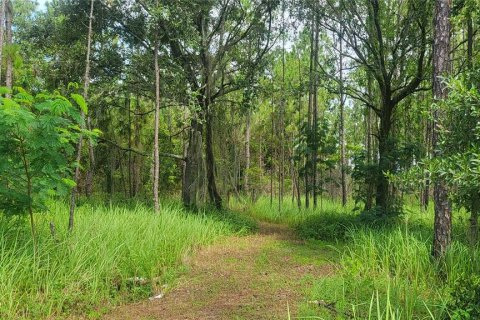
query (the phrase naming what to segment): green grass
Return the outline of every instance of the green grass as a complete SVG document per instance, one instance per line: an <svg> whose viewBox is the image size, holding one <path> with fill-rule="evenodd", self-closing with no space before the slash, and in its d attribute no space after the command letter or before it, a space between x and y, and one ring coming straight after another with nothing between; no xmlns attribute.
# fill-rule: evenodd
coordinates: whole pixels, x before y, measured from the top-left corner
<svg viewBox="0 0 480 320"><path fill-rule="evenodd" d="M288 224L295 228L302 239L319 239L343 251L335 261L339 266L339 272L331 277L323 277L316 280L311 288L306 288L306 301L324 301L335 306L336 313L323 307L305 303L301 307L300 318L311 319L341 319L351 317L355 319L445 319L451 315L453 310L459 308L462 312L478 302L472 293L477 288L469 287L468 283L479 283L472 277L480 275L480 249L468 247L467 232L468 214L462 211L454 212L453 242L445 260L440 263L433 261L430 256L433 232L433 208L423 212L412 200L404 206L404 214L396 219L376 221L370 217L366 219L353 211L353 203L343 208L339 202L323 199L323 209L299 209L289 201L284 201L282 212L278 210L278 201L271 207L270 199L265 197L251 204L237 200L233 205L259 220ZM463 312L458 319L463 319L468 316L468 310L466 316Z"/></svg>
<svg viewBox="0 0 480 320"><path fill-rule="evenodd" d="M171 205L164 206L160 214L156 215L145 206L96 206L85 204L77 209L75 230L69 235L65 230L68 217L68 207L60 203L54 203L48 213L37 214L38 244L38 256L34 257L32 243L27 223L22 219L9 219L0 216L0 319L31 319L70 314L86 314L93 317L105 311L114 304L146 297L156 291L162 284L172 281L178 272L182 272L182 260L199 246L205 245L233 232L246 232L255 226L226 212L210 215L185 213L179 206ZM134 276L152 280L148 285L138 285L131 281ZM49 221L54 223L57 230L55 238L50 234Z"/></svg>

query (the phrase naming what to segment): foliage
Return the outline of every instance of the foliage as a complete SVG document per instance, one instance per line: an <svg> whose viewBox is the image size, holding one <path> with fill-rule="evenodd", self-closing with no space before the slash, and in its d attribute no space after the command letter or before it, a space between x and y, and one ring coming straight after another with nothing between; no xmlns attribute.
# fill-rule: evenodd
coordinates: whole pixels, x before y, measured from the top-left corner
<svg viewBox="0 0 480 320"><path fill-rule="evenodd" d="M298 223L295 228L297 232L302 239L309 239L322 240L336 242L342 242L346 240L349 229L353 228L358 221L357 216L334 212L327 212L316 215L312 215L307 217L302 221Z"/></svg>
<svg viewBox="0 0 480 320"><path fill-rule="evenodd" d="M30 207L34 210L43 209L46 202L52 197L66 195L75 184L71 179L73 166L72 157L80 133L92 139L96 134L82 129L83 120L80 116L80 109L87 111L85 102L81 96L73 94L70 96L75 103L57 93L49 94L44 93L33 96L20 88L16 88L12 98L1 97L0 102L0 209L9 214L18 214L25 213ZM7 89L2 89L4 94L9 93Z"/></svg>
<svg viewBox="0 0 480 320"><path fill-rule="evenodd" d="M451 295L451 300L448 305L450 319L456 320L465 319L476 319L480 318L480 276L473 274L465 274L454 284Z"/></svg>

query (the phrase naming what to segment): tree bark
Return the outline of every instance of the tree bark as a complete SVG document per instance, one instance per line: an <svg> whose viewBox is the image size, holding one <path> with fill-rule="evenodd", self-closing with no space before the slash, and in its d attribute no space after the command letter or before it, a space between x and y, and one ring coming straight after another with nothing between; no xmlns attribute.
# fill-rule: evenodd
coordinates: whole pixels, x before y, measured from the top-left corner
<svg viewBox="0 0 480 320"><path fill-rule="evenodd" d="M222 209L222 200L218 192L216 184L215 175L215 164L213 146L213 118L212 111L207 107L206 126L206 168L209 198L217 209Z"/></svg>
<svg viewBox="0 0 480 320"><path fill-rule="evenodd" d="M200 179L199 175L200 175L202 164L202 126L196 118L191 120L191 127L189 131L188 144L186 149L186 153L183 179L182 190L182 200L185 207L191 210L195 210L198 208L197 197L199 189Z"/></svg>
<svg viewBox="0 0 480 320"><path fill-rule="evenodd" d="M155 103L154 144L154 181L153 185L154 209L156 213L159 213L160 208L159 197L159 168L160 164L159 155L159 129L160 107L160 82L159 55L159 49L158 34L156 34L154 53L155 79L155 90L156 96ZM157 3L158 6L158 0Z"/></svg>
<svg viewBox="0 0 480 320"><path fill-rule="evenodd" d="M434 23L433 69L434 74L433 85L433 93L435 101L441 101L448 98L448 89L443 80L444 77L449 75L451 67L450 60L450 33L451 29L450 20L450 0L436 0L435 6ZM432 253L435 258L439 258L444 256L451 241L452 218L451 214L451 210L446 187L444 182L436 180L434 187L435 216L434 223L434 237ZM434 157L440 158L443 153L439 150L440 134L440 122L443 116L441 110L435 109L433 116L434 120L432 141Z"/></svg>
<svg viewBox="0 0 480 320"><path fill-rule="evenodd" d="M393 106L385 103L382 108L382 115L380 119L380 128L378 138L379 161L377 178L376 189L376 204L379 215L388 215L391 208L391 202L392 200L389 193L389 182L385 174L393 169L392 166L392 157L391 153L393 148L391 138L391 121Z"/></svg>

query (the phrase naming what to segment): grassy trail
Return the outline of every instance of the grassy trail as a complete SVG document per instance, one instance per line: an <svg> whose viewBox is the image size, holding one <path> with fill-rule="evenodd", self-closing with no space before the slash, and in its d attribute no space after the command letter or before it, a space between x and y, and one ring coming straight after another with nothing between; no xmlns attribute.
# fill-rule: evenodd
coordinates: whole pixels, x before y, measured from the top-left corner
<svg viewBox="0 0 480 320"><path fill-rule="evenodd" d="M298 307L303 301L305 287L309 288L315 278L332 276L335 272L335 266L331 261L336 255L335 251L326 246L300 241L287 226L262 222L256 234L243 237L231 236L220 242L200 250L190 261L185 261L190 268L161 299L119 307L103 318L108 319L232 319L287 319L289 310L291 315L295 315Z"/></svg>

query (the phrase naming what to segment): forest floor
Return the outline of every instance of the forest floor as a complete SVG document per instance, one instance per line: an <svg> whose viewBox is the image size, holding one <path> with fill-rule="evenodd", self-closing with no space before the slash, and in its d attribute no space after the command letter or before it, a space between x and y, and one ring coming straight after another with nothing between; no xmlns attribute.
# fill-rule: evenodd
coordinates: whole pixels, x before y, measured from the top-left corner
<svg viewBox="0 0 480 320"><path fill-rule="evenodd" d="M161 298L118 307L103 317L110 320L127 319L140 319L144 320L167 319L287 319L289 315L295 316L300 305L306 303L305 292L316 278L334 276L337 267L333 262L337 254L335 250L325 245L299 240L288 226L260 222L258 232L248 236L233 236L208 247L200 249L196 254L185 261L188 267L186 271L171 288L166 290Z"/></svg>

